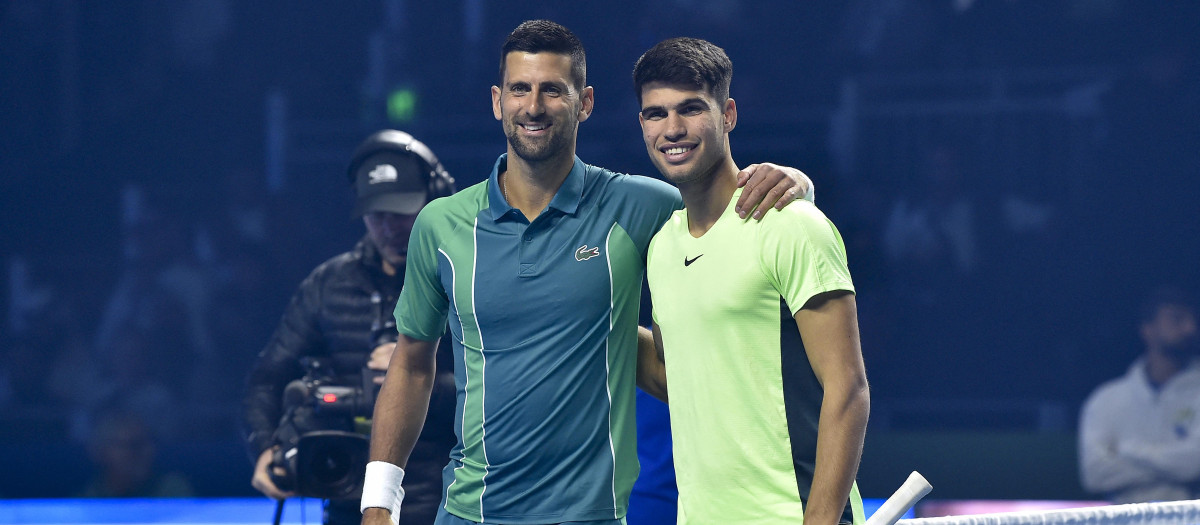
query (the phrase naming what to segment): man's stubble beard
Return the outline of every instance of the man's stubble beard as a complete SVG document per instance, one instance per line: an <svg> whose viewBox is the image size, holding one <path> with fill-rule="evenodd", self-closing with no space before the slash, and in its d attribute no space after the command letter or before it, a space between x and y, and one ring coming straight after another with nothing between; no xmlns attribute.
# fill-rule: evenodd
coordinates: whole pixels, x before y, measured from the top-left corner
<svg viewBox="0 0 1200 525"><path fill-rule="evenodd" d="M547 123L552 131L550 136L540 143L532 143L520 135L521 126L512 117L506 120L505 132L508 142L516 155L525 161L535 163L550 160L569 148L578 128L578 121L570 120L561 122L550 119Z"/></svg>
<svg viewBox="0 0 1200 525"><path fill-rule="evenodd" d="M1162 352L1167 355L1185 362L1200 356L1200 340L1195 336L1190 336L1171 343L1162 345Z"/></svg>

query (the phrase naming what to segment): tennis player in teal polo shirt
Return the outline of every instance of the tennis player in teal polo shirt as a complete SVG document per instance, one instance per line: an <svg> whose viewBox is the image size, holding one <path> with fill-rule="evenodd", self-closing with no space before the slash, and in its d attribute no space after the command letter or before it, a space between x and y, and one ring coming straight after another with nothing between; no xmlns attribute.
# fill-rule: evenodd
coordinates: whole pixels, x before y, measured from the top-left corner
<svg viewBox="0 0 1200 525"><path fill-rule="evenodd" d="M445 509L476 522L521 523L610 520L620 517L637 473L634 420L636 330L645 251L650 239L680 202L677 191L655 179L617 174L576 160L548 207L532 222L504 199L498 181L509 165L508 155L500 158L486 183L472 186L453 199L438 199L419 219L409 246L408 276L397 313L399 332L418 339L437 339L449 316L456 354L461 442L454 450L445 481L450 490Z"/></svg>
<svg viewBox="0 0 1200 525"><path fill-rule="evenodd" d="M458 438L444 473L445 502L437 524L615 524L623 521L631 488L638 474L634 404L639 340L653 346L648 333L637 326L644 261L651 237L682 202L677 190L660 180L615 173L583 162L574 155L577 125L591 114L593 90L585 85L583 47L569 30L549 21L534 21L519 25L502 48L501 86L492 87L493 111L508 136L508 153L500 157L487 180L427 205L417 218L409 244L405 285L395 311L400 338L375 408L371 453L363 495L364 523L384 523L400 507L402 469L424 418L432 380L436 342L449 320L456 368ZM786 178L779 168L767 166L763 179L779 181L783 204L794 196L798 172Z"/></svg>

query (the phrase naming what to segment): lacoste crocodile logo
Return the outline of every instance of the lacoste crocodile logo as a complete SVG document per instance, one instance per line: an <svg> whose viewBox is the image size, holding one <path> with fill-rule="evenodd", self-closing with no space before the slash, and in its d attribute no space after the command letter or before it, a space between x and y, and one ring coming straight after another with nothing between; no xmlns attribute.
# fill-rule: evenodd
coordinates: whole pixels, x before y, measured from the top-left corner
<svg viewBox="0 0 1200 525"><path fill-rule="evenodd" d="M585 244L578 249L575 253L575 259L578 261L584 261L594 257L598 257L600 253L599 247L594 247L590 248Z"/></svg>
<svg viewBox="0 0 1200 525"><path fill-rule="evenodd" d="M685 267L688 266L704 255L700 254L695 257L690 259L685 256L685 263L684 261Z"/></svg>

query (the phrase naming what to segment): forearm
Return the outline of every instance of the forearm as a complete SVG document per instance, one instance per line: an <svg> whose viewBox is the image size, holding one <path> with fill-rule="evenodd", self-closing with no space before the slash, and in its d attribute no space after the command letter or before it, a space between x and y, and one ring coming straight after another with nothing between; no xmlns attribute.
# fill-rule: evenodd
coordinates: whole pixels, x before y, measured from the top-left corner
<svg viewBox="0 0 1200 525"><path fill-rule="evenodd" d="M250 386L243 398L242 423L245 433L247 452L252 461L256 458L265 450L275 444L275 432L281 416L280 401L280 392L276 389L265 386Z"/></svg>
<svg viewBox="0 0 1200 525"><path fill-rule="evenodd" d="M668 402L667 385L665 366L660 346L652 332L644 327L638 327L638 345L637 374L636 381L639 388L664 402Z"/></svg>
<svg viewBox="0 0 1200 525"><path fill-rule="evenodd" d="M1160 473L1162 479L1183 483L1190 483L1200 478L1200 444L1194 439L1170 443L1122 442L1117 445L1117 455L1128 458L1132 462Z"/></svg>
<svg viewBox="0 0 1200 525"><path fill-rule="evenodd" d="M284 388L288 382L304 375L299 363L300 355L290 347L281 345L277 336L260 355L247 377L245 392L242 399L242 418L247 440L248 453L252 459L258 457L262 451L275 444L275 432L283 415L282 396Z"/></svg>
<svg viewBox="0 0 1200 525"><path fill-rule="evenodd" d="M794 314L813 372L822 386L823 394L818 423L816 461L809 498L806 504L804 522L809 525L833 525L838 522L847 502L860 460L870 408L869 390L859 342L855 296L848 291L838 290L817 295L809 299L805 306Z"/></svg>
<svg viewBox="0 0 1200 525"><path fill-rule="evenodd" d="M1087 491L1095 493L1104 494L1154 482L1159 479L1159 475L1149 468L1132 462L1127 458L1116 455L1113 451L1102 447L1088 447L1080 450L1081 458L1081 483Z"/></svg>
<svg viewBox="0 0 1200 525"><path fill-rule="evenodd" d="M1125 424L1122 416L1106 409L1107 404L1089 399L1081 411L1078 446L1080 467L1080 476L1082 487L1091 492L1104 494L1154 482L1160 478L1159 474L1145 465L1137 463L1118 452L1117 430Z"/></svg>
<svg viewBox="0 0 1200 525"><path fill-rule="evenodd" d="M305 372L300 360L305 356L321 353L324 347L318 330L319 280L315 272L305 280L294 295L268 342L256 358L252 367L245 379L245 391L242 401L244 429L248 432L247 444L251 458L257 459L262 451L275 444L275 433L284 410L282 395L287 383L303 376Z"/></svg>
<svg viewBox="0 0 1200 525"><path fill-rule="evenodd" d="M435 376L435 367L432 350L437 342L417 341L401 335L397 350L393 356L374 408L369 457L371 461L385 461L401 467L405 466L419 436L426 416Z"/></svg>
<svg viewBox="0 0 1200 525"><path fill-rule="evenodd" d="M839 521L848 499L860 461L870 408L870 399L868 387L864 379L847 388L827 389L824 394L818 427L817 458L810 495L805 507L804 523L808 525L834 525Z"/></svg>

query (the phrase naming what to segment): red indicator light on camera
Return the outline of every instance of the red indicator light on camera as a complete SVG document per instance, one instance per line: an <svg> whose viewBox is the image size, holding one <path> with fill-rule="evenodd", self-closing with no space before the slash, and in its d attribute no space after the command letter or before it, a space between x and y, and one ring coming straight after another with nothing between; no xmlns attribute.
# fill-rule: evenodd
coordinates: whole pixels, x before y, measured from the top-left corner
<svg viewBox="0 0 1200 525"><path fill-rule="evenodd" d="M327 393L323 395L323 401L327 403L333 403L337 401L337 395L332 393Z"/></svg>

